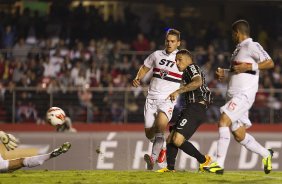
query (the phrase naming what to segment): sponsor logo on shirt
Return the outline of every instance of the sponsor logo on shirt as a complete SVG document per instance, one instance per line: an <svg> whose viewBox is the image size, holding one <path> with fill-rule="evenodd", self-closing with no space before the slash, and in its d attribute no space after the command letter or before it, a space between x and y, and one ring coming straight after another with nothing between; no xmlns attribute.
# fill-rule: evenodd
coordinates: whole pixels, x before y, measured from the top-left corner
<svg viewBox="0 0 282 184"><path fill-rule="evenodd" d="M159 62L160 65L164 65L169 67L173 67L175 63L176 62L164 59L160 59L162 60Z"/></svg>
<svg viewBox="0 0 282 184"><path fill-rule="evenodd" d="M198 74L198 72L193 64L192 66L191 64L190 68L193 74L193 75Z"/></svg>

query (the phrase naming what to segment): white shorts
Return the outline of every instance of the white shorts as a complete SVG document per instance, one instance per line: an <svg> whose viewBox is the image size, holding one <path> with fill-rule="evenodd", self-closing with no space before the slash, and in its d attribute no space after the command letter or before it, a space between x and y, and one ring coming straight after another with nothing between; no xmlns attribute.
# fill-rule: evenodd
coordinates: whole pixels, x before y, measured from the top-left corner
<svg viewBox="0 0 282 184"><path fill-rule="evenodd" d="M163 100L153 99L146 99L145 105L144 108L145 127L145 128L149 128L153 127L156 117L156 116L158 113L159 112L164 112L166 115L168 119L168 121L170 121L172 117L174 107L177 101L171 102L171 100L167 100L161 99Z"/></svg>
<svg viewBox="0 0 282 184"><path fill-rule="evenodd" d="M8 160L4 160L1 155L0 153L0 173L5 172L8 170L9 162Z"/></svg>
<svg viewBox="0 0 282 184"><path fill-rule="evenodd" d="M225 105L220 108L221 113L225 112L224 113L230 118L232 122L231 129L233 131L237 130L239 127L244 126L247 128L248 128L252 125L250 120L249 119L249 109L251 108L254 101L254 98L249 98L247 95L243 94L240 94L236 95L232 96L234 97L230 97L227 99L228 101Z"/></svg>

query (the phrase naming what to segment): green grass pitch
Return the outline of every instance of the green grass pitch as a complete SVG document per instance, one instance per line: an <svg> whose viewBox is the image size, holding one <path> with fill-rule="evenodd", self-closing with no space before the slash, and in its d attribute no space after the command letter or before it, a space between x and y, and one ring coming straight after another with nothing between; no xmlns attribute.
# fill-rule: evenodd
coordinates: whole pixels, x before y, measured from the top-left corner
<svg viewBox="0 0 282 184"><path fill-rule="evenodd" d="M140 184L203 184L282 184L282 172L274 171L267 175L264 174L263 171L227 171L222 175L218 175L207 173L201 173L186 171L181 171L174 173L158 173L146 171L129 171L95 170L91 170L55 171L45 171L41 170L37 171L27 170L21 170L11 173L4 173L0 174L0 184L71 184Z"/></svg>

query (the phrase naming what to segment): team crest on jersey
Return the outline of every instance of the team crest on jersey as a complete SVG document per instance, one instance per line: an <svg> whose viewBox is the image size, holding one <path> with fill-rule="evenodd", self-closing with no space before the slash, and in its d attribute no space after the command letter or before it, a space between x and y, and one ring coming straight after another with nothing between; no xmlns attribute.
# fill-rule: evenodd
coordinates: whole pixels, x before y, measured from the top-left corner
<svg viewBox="0 0 282 184"><path fill-rule="evenodd" d="M231 60L234 60L235 56L236 57L240 50L240 48L236 48L234 52L233 52L231 56Z"/></svg>
<svg viewBox="0 0 282 184"><path fill-rule="evenodd" d="M161 69L160 72L160 77L163 79L168 75L169 71Z"/></svg>

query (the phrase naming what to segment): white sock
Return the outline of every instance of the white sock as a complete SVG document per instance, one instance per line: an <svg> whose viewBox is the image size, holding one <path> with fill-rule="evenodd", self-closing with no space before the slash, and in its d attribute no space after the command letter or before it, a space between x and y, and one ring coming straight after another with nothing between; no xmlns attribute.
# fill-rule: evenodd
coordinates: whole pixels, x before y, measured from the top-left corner
<svg viewBox="0 0 282 184"><path fill-rule="evenodd" d="M1 157L0 164L0 173L5 172L9 170L9 161L7 160L3 160Z"/></svg>
<svg viewBox="0 0 282 184"><path fill-rule="evenodd" d="M163 146L164 140L165 142L164 134L162 133L156 133L155 138L155 140L153 144L152 153L151 155L154 162L158 159L159 154Z"/></svg>
<svg viewBox="0 0 282 184"><path fill-rule="evenodd" d="M230 132L229 127L220 127L219 130L219 138L217 148L217 162L220 167L224 168L224 164L225 160L229 145L230 141Z"/></svg>
<svg viewBox="0 0 282 184"><path fill-rule="evenodd" d="M24 166L27 167L33 167L41 165L47 160L50 159L50 153L46 154L36 156L28 157L24 158L23 163Z"/></svg>
<svg viewBox="0 0 282 184"><path fill-rule="evenodd" d="M247 133L246 132L245 139L239 143L244 146L246 146L244 147L251 151L258 154L264 158L268 157L270 154L270 152L260 144L256 141L254 137Z"/></svg>
<svg viewBox="0 0 282 184"><path fill-rule="evenodd" d="M166 150L166 141L164 140L162 148L164 150Z"/></svg>

